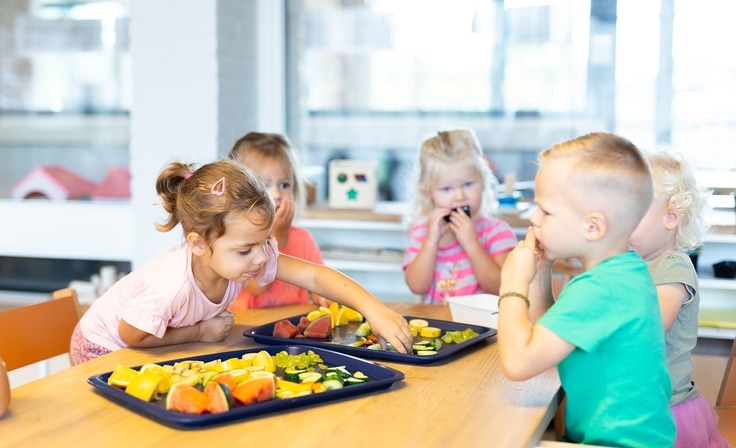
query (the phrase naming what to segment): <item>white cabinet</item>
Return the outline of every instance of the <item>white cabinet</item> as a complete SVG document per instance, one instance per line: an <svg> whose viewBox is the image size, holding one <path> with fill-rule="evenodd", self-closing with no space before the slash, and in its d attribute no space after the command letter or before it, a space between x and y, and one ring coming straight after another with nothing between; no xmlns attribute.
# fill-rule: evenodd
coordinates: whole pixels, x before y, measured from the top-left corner
<svg viewBox="0 0 736 448"><path fill-rule="evenodd" d="M700 320L731 322L731 325L711 326L700 326L699 333L700 337L733 339L736 335L736 279L728 279L716 278L713 274L713 264L723 260L736 260L736 234L722 234L712 233L707 236L701 253L698 259L698 273L700 284Z"/></svg>

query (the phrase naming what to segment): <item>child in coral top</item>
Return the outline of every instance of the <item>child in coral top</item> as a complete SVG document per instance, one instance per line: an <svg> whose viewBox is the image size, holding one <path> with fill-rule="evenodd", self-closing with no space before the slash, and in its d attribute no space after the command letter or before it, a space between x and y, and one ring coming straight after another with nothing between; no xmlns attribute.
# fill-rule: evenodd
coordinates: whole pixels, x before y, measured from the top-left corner
<svg viewBox="0 0 736 448"><path fill-rule="evenodd" d="M280 134L251 132L237 141L227 157L245 165L264 181L277 207L272 235L277 240L280 253L289 255L318 264L323 264L321 252L316 242L308 230L292 225L293 219L301 214L305 205L304 184L298 171L294 153L288 138ZM261 286L251 279L230 307L229 311L234 312L250 308L261 308L284 305L312 303L329 307L330 301L314 293L290 284L277 280Z"/></svg>

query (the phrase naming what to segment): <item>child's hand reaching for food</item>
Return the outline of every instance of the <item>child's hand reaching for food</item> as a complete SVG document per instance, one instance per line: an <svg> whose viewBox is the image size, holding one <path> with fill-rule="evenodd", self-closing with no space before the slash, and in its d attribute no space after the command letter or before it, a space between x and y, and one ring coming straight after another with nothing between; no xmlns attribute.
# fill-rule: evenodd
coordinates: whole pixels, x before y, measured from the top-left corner
<svg viewBox="0 0 736 448"><path fill-rule="evenodd" d="M365 318L369 322L373 334L378 338L383 350L387 350L387 343L391 344L398 352L406 354L412 353L413 337L407 321L404 317L382 305L381 309L377 309Z"/></svg>

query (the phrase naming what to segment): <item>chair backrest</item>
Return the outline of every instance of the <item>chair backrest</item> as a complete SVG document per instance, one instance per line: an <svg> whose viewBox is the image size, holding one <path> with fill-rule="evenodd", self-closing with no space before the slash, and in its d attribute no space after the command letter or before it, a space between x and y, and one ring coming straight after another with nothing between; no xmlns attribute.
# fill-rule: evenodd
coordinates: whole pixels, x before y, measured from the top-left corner
<svg viewBox="0 0 736 448"><path fill-rule="evenodd" d="M81 312L76 291L72 288L66 288L52 292L52 300L42 302L0 312L0 355L6 363L7 370L11 371L61 354L68 353L72 334L81 316Z"/></svg>
<svg viewBox="0 0 736 448"><path fill-rule="evenodd" d="M736 338L732 345L730 356L728 360L720 391L716 401L716 406L736 406Z"/></svg>

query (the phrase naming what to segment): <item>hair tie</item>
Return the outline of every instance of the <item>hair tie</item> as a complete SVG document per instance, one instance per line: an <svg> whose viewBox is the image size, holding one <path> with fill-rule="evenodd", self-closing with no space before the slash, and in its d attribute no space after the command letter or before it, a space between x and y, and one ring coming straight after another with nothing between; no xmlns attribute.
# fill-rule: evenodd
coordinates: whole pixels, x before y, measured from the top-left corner
<svg viewBox="0 0 736 448"><path fill-rule="evenodd" d="M223 177L214 183L211 189L211 193L214 195L218 196L222 196L224 194L225 188L225 177Z"/></svg>
<svg viewBox="0 0 736 448"><path fill-rule="evenodd" d="M185 179L190 179L194 174L193 172L189 172L189 173L185 175Z"/></svg>

